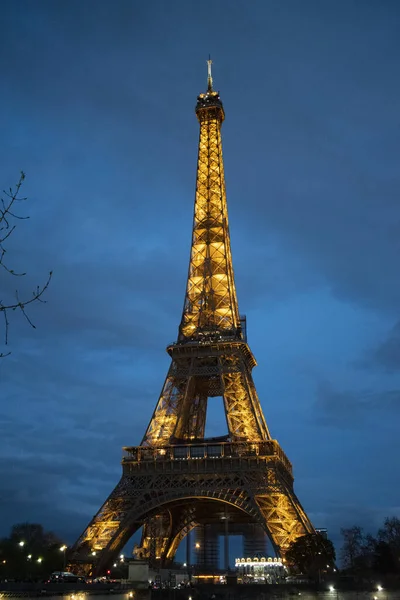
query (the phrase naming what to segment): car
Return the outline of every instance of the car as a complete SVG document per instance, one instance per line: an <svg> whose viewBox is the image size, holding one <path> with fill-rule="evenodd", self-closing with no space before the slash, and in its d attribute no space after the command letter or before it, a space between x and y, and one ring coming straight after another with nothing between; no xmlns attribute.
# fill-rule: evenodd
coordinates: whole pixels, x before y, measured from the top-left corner
<svg viewBox="0 0 400 600"><path fill-rule="evenodd" d="M70 582L68 583L84 582L85 580L84 578L74 574L70 572L63 572L57 571L52 573L48 581L48 583L63 583Z"/></svg>

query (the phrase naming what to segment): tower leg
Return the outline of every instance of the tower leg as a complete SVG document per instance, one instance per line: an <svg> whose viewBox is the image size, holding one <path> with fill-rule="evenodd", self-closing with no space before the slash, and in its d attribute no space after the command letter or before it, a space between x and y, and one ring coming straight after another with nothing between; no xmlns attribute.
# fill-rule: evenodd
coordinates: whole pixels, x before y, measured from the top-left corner
<svg viewBox="0 0 400 600"><path fill-rule="evenodd" d="M143 529L141 546L144 550L146 556L148 556L150 563L155 566L161 563L165 556L172 526L170 511L163 511L146 519Z"/></svg>
<svg viewBox="0 0 400 600"><path fill-rule="evenodd" d="M282 485L280 488L273 490L267 495L260 495L255 498L263 516L268 530L275 547L279 550L280 555L283 556L291 543L306 533L312 533L314 530L303 510L293 491Z"/></svg>

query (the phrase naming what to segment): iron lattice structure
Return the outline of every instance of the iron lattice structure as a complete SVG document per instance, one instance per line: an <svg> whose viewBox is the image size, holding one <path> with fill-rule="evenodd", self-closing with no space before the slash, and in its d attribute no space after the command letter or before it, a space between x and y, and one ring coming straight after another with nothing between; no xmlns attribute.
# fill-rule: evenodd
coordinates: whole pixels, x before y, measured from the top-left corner
<svg viewBox="0 0 400 600"><path fill-rule="evenodd" d="M257 364L246 340L245 319L239 315L232 263L222 152L221 127L225 115L219 93L213 90L210 63L207 92L197 97L196 113L200 126L197 169L197 180L190 262L184 306L177 342L166 348L172 360L161 394L140 446L124 448L123 471L120 481L73 547L70 566L101 574L115 558L135 531L143 526L142 542L133 553L164 566L173 560L178 545L191 529L199 525L214 525L217 531L223 518L240 528L252 523L260 524L267 533L278 555L283 555L291 542L314 529L294 493L292 467L277 441L271 439L252 378L252 369ZM204 439L208 398L223 397L229 435L224 438Z"/></svg>

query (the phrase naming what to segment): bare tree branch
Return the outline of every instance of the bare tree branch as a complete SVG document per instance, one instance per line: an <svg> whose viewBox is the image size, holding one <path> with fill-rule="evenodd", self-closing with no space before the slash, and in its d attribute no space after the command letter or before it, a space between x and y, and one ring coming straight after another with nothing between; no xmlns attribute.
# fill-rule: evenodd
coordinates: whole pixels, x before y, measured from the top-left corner
<svg viewBox="0 0 400 600"><path fill-rule="evenodd" d="M19 197L21 187L25 178L25 174L21 172L20 178L14 189L10 188L9 191L3 191L5 198L0 198L0 266L9 275L19 277L25 276L25 272L22 273L16 272L6 264L6 256L7 252L4 244L14 232L16 228L14 220L24 220L30 217L20 215L15 212L18 202L26 201L26 197ZM36 328L26 311L27 306L36 302L45 302L42 298L50 283L52 276L51 270L46 281L43 285L36 287L30 298L22 299L21 298L17 289L15 293L15 302L7 303L0 299L0 313L2 312L4 316L4 327L5 345L8 345L9 337L9 312L17 310L21 311L30 326ZM0 358L6 357L9 353L0 353Z"/></svg>

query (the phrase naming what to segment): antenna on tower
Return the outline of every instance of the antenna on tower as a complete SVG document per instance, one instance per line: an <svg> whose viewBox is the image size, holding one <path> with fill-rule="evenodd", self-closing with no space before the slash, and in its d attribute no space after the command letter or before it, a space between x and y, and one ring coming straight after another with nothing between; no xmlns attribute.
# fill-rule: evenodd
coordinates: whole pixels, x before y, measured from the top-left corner
<svg viewBox="0 0 400 600"><path fill-rule="evenodd" d="M212 61L210 56L209 54L209 59L207 60L208 70L208 90L209 92L213 91L213 86L212 73L211 69Z"/></svg>

